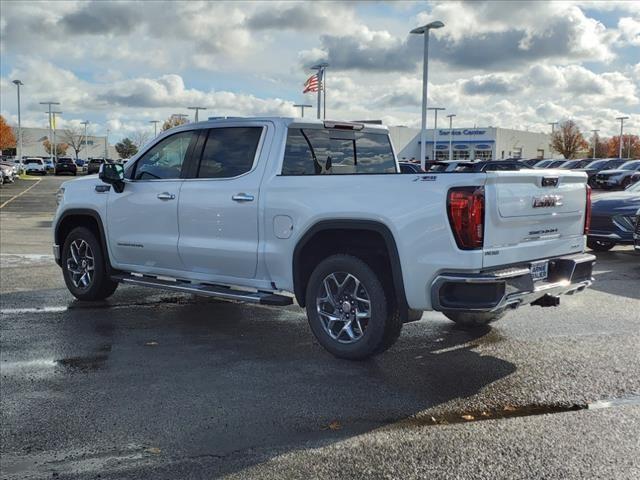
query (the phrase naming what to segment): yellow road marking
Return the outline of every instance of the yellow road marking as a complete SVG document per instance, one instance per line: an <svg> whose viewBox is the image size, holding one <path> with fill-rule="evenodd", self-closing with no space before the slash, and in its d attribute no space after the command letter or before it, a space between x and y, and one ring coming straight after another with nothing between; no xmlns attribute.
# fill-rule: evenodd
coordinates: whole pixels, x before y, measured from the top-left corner
<svg viewBox="0 0 640 480"><path fill-rule="evenodd" d="M31 189L38 185L42 180L38 178L37 182L32 185L20 193L14 196L0 205L0 209L4 208L5 206L17 198L18 198L29 191Z"/></svg>

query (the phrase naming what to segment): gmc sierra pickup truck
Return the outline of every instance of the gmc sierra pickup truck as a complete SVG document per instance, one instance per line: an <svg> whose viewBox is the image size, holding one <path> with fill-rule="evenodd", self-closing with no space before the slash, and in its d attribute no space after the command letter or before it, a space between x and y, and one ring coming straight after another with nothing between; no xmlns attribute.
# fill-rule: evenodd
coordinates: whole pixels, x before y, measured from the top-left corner
<svg viewBox="0 0 640 480"><path fill-rule="evenodd" d="M58 207L53 224L54 253L69 291L80 300L101 300L113 294L120 282L276 306L296 303L306 311L310 327L320 344L337 357L359 360L387 350L399 336L403 323L419 318L423 310L435 310L464 327L484 326L522 305L556 306L560 295L582 291L591 284L595 257L584 253L585 235L589 227L590 193L585 174L564 170L465 168L451 172L401 173L387 130L377 125L287 118L234 118L189 124L166 131L124 166L104 163L98 175L67 182L58 190Z"/></svg>

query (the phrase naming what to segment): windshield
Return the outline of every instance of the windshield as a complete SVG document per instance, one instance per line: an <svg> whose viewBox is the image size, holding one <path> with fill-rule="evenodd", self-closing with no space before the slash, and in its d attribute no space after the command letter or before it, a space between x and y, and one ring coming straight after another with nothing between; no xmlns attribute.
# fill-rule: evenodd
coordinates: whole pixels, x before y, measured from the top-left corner
<svg viewBox="0 0 640 480"><path fill-rule="evenodd" d="M605 160L599 160L589 163L586 167L586 168L591 169L597 169L606 164L608 162Z"/></svg>
<svg viewBox="0 0 640 480"><path fill-rule="evenodd" d="M626 162L623 160L612 160L608 162L607 161L605 168L608 169L616 169Z"/></svg>
<svg viewBox="0 0 640 480"><path fill-rule="evenodd" d="M628 161L621 166L620 169L625 170L636 170L640 168L640 161Z"/></svg>
<svg viewBox="0 0 640 480"><path fill-rule="evenodd" d="M36 159L28 159L23 163L28 164L41 164L42 162L42 160Z"/></svg>

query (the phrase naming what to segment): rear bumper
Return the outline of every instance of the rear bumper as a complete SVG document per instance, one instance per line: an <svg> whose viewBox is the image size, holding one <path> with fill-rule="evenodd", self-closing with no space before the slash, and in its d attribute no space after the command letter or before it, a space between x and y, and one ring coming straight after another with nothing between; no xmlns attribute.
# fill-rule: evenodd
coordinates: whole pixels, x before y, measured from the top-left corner
<svg viewBox="0 0 640 480"><path fill-rule="evenodd" d="M489 312L501 310L505 308L528 304L546 295L558 296L564 294L572 294L583 290L593 283L592 271L596 256L584 253L549 259L548 276L545 281L534 282L529 265L515 266L504 269L470 274L454 273L444 273L435 278L431 288L432 306L435 311L462 311Z"/></svg>

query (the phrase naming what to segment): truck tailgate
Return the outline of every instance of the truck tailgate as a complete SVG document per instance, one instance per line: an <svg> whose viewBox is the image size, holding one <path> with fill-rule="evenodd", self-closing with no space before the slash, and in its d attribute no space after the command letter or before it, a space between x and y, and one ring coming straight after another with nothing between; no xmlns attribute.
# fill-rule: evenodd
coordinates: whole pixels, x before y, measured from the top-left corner
<svg viewBox="0 0 640 480"><path fill-rule="evenodd" d="M561 170L521 170L488 172L485 187L485 196L486 200L483 267L488 267L526 262L538 259L583 251L584 245L584 227L586 200L586 173Z"/></svg>

